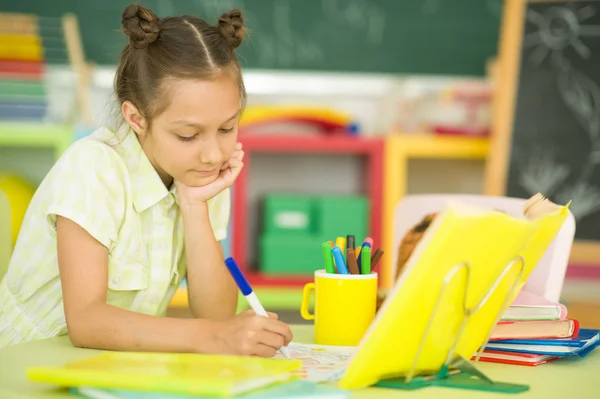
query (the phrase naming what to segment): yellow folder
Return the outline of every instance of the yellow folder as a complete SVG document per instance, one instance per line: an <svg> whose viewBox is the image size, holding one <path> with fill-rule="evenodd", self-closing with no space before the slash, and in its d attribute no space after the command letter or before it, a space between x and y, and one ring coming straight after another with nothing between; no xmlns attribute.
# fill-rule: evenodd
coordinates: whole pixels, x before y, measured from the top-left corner
<svg viewBox="0 0 600 399"><path fill-rule="evenodd" d="M436 374L446 362L452 348L454 354L469 360L485 342L500 315L521 288L561 227L568 214L568 206L549 205L541 196L535 196L527 205L526 218L519 219L502 212L462 203L450 203L440 212L424 235L360 344L339 384L341 388L354 389L369 386L386 379L407 376L412 369L416 375ZM465 321L465 314L474 311Z"/></svg>
<svg viewBox="0 0 600 399"><path fill-rule="evenodd" d="M27 378L32 381L69 387L80 386L120 389L150 392L157 392L224 397L233 396L296 378L302 364L300 360L282 360L246 357L188 354L126 352L110 352L90 358L69 363L61 367L32 367L27 369Z"/></svg>

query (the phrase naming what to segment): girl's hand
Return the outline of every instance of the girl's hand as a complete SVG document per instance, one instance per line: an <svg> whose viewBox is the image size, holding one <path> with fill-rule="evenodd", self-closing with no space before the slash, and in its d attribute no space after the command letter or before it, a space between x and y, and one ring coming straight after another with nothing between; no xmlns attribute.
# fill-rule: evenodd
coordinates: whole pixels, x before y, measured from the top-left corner
<svg viewBox="0 0 600 399"><path fill-rule="evenodd" d="M177 194L180 200L180 203L184 201L188 204L204 203L232 185L241 171L243 166L243 159L244 153L241 143L237 143L233 152L229 160L225 162L222 166L219 174L215 181L205 186L199 187L190 187L183 184L181 182L175 181L177 189Z"/></svg>
<svg viewBox="0 0 600 399"><path fill-rule="evenodd" d="M258 316L251 310L247 310L224 322L216 328L215 337L219 353L224 354L247 356L273 357L280 347L289 345L293 337L292 333L288 325L278 320L277 314L272 313L268 313L269 317Z"/></svg>

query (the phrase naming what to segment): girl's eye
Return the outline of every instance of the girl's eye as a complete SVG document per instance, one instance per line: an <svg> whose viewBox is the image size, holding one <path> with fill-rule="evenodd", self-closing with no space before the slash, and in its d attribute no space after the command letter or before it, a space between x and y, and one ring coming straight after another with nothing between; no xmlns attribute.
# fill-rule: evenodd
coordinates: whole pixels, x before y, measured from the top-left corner
<svg viewBox="0 0 600 399"><path fill-rule="evenodd" d="M226 133L224 134L231 133L234 131L234 128L229 128L231 129L222 129L218 130L222 133Z"/></svg>
<svg viewBox="0 0 600 399"><path fill-rule="evenodd" d="M191 141L197 136L193 135L195 136L184 137L186 136L178 136L179 140L186 142Z"/></svg>

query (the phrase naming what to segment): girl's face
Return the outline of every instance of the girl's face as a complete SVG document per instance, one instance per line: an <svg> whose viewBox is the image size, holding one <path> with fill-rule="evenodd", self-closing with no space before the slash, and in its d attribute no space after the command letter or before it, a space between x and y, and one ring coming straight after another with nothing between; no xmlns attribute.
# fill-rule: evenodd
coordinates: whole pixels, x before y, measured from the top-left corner
<svg viewBox="0 0 600 399"><path fill-rule="evenodd" d="M238 125L241 109L240 93L239 86L234 78L225 73L212 80L175 80L167 85L170 102L166 109L153 119L150 129L142 128L139 135L140 141L149 159L167 187L171 186L173 179L191 187L204 186L216 180L224 163L229 160L237 141Z"/></svg>

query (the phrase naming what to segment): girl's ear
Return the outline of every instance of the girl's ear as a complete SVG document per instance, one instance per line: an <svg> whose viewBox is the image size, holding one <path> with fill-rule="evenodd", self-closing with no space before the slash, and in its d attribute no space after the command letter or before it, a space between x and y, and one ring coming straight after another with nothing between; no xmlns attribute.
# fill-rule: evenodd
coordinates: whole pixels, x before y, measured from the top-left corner
<svg viewBox="0 0 600 399"><path fill-rule="evenodd" d="M125 101L122 105L122 113L124 118L137 135L142 136L146 134L147 126L146 120L135 105L129 101Z"/></svg>

